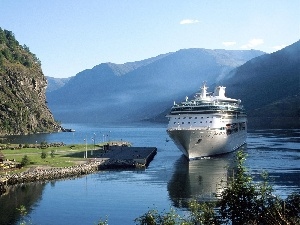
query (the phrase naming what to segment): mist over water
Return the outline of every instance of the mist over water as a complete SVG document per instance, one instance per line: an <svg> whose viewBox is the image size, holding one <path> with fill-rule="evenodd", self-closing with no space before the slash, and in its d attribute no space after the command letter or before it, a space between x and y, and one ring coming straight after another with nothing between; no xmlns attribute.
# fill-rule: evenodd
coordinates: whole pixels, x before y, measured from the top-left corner
<svg viewBox="0 0 300 225"><path fill-rule="evenodd" d="M96 136L96 143L111 140L125 140L131 142L134 146L157 147L158 151L154 159L146 170L102 171L77 178L40 183L22 185L14 188L6 195L0 197L0 224L16 224L20 218L15 209L21 205L25 205L29 213L28 218L33 224L95 224L101 219L108 218L109 224L134 224L133 220L151 209L170 211L171 206L182 214L186 214L188 201L194 198L205 201L223 188L219 185L221 179L227 179L230 174L230 169L234 164L235 153L193 161L187 161L173 143L168 137L165 124L137 123L128 125L80 124L64 124L64 127L75 129L75 133L65 133L43 134L10 137L9 141L18 143L63 142L67 144L84 143L85 137L92 144L92 137ZM300 173L299 161L300 157L299 144L299 130L261 130L248 132L247 145L243 146L244 151L248 154L246 165L256 182L260 180L259 174L264 170L268 172L275 189L275 193L284 198L293 191L300 191L299 177Z"/></svg>

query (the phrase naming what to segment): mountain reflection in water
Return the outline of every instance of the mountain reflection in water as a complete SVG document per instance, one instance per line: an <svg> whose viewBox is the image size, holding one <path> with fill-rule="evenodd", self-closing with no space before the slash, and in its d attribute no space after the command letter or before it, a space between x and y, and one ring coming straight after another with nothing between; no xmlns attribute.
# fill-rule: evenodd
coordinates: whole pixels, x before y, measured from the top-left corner
<svg viewBox="0 0 300 225"><path fill-rule="evenodd" d="M0 202L0 225L4 225L15 224L20 218L20 214L18 210L22 205L26 207L26 212L29 214L34 206L38 204L42 197L43 191L46 183L34 182L36 183L31 183L19 185L11 186L8 188L8 192L2 196L1 195Z"/></svg>
<svg viewBox="0 0 300 225"><path fill-rule="evenodd" d="M143 123L136 124L103 127L103 124L69 124L65 126L77 130L71 134L67 132L47 134L15 136L8 139L9 143L34 143L44 141L49 143L62 142L67 144L84 143L84 139L88 138L89 144L93 143L91 137L96 133L96 143L101 142L104 134L109 134L112 140L125 140L131 142L135 146L155 146L159 151L146 170L131 171L102 171L76 178L56 181L30 186L21 186L17 188L18 192L11 190L8 195L0 196L0 224L20 224L20 218L17 209L24 204L28 212L29 224L54 224L58 225L73 224L96 224L99 219L108 217L109 225L134 224L133 220L153 208L159 211L167 210L171 206L181 213L186 214L188 202L196 197L199 201L211 199L217 191L221 180L225 180L233 174L231 169L234 165L236 152L201 160L189 161L184 158L172 141L166 142L167 135L165 125ZM247 139L247 145L243 146L244 151L247 155L245 166L255 182L261 181L261 172L267 171L270 178L270 183L274 188L276 195L285 198L291 193L300 191L299 175L300 171L299 165L300 153L299 149L300 137L300 129L292 130L261 130L249 131Z"/></svg>

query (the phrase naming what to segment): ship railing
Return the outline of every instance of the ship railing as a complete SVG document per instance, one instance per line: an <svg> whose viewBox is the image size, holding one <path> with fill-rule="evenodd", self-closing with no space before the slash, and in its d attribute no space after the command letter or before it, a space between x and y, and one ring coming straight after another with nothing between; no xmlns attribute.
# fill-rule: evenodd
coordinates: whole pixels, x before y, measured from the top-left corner
<svg viewBox="0 0 300 225"><path fill-rule="evenodd" d="M176 130L215 130L220 128L210 128L209 126L203 127L197 127L193 126L187 127L183 126L179 126L177 127L169 127L168 129L169 131Z"/></svg>

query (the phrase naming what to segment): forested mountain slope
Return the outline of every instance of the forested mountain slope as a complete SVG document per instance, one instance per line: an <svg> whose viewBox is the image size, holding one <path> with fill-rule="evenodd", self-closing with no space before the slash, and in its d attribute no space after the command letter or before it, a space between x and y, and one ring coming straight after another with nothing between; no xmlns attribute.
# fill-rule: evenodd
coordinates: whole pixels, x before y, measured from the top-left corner
<svg viewBox="0 0 300 225"><path fill-rule="evenodd" d="M10 31L0 29L0 110L0 135L13 134L23 134L41 132L51 132L59 130L60 126L57 122L55 122L52 114L46 104L46 99L45 92L47 84L47 81L41 69L41 63L37 57L28 50L30 49L26 46L21 46L15 38L13 33Z"/></svg>
<svg viewBox="0 0 300 225"><path fill-rule="evenodd" d="M243 104L246 108L250 127L283 128L300 128L300 98L299 94L300 88L300 41L299 41L279 51L252 59L243 65L235 69L228 75L228 79L224 80L222 84L227 87L227 95L242 99Z"/></svg>

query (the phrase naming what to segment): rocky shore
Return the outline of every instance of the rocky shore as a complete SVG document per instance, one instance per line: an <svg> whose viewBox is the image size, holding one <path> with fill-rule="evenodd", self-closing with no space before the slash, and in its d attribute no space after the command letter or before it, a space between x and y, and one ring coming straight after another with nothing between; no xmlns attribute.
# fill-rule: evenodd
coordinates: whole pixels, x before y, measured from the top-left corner
<svg viewBox="0 0 300 225"><path fill-rule="evenodd" d="M44 168L42 167L32 168L25 172L11 174L9 175L4 175L0 176L0 190L5 193L5 186L26 183L31 182L44 181L67 178L92 173L98 170L99 166L104 161L100 160L101 161L93 161L86 163L69 167L59 168Z"/></svg>
<svg viewBox="0 0 300 225"><path fill-rule="evenodd" d="M95 158L91 158L87 161L83 162L80 164L73 166L60 168L46 167L42 167L38 166L29 168L26 172L18 172L11 174L4 175L0 175L0 195L6 192L7 187L11 185L27 183L32 182L47 181L51 180L62 179L79 176L92 173L99 170L112 169L137 169L146 168L153 159L157 152L157 149L154 147L133 147L115 146L113 147L107 148L106 152L101 154L101 156Z"/></svg>

